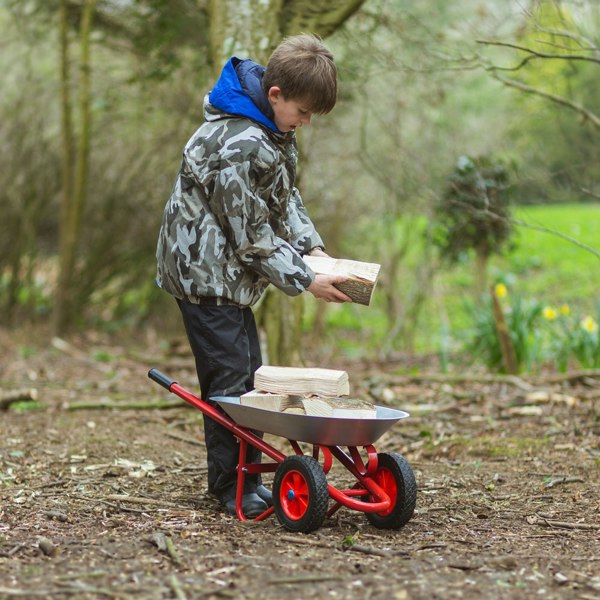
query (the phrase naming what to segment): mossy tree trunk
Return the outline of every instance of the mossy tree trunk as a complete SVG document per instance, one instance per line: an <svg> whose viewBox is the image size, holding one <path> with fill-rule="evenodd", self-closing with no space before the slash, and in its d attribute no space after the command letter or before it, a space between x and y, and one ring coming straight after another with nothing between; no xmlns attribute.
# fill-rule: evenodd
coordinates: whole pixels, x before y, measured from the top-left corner
<svg viewBox="0 0 600 600"><path fill-rule="evenodd" d="M62 0L59 8L60 42L62 133L62 189L59 234L59 278L55 297L54 320L54 328L57 333L63 333L72 322L72 315L77 313L78 307L72 306L76 295L73 287L77 285L76 260L81 231L81 218L85 204L88 174L91 120L90 100L91 96L91 69L90 54L92 17L95 9L96 0L85 0L81 14L79 30L79 48L78 131L76 148L74 142L75 135L73 126L68 29L69 14L67 0Z"/></svg>
<svg viewBox="0 0 600 600"><path fill-rule="evenodd" d="M271 0L267 2L259 0L208 0L211 59L214 76L218 75L223 65L231 55L237 55L241 58L250 57L264 64L272 51L283 37L304 32L311 33L324 37L332 33L362 5L365 0ZM267 357L270 364L293 365L301 361L300 350L300 340L303 309L302 297L290 298L271 288L257 310L257 321L267 335Z"/></svg>

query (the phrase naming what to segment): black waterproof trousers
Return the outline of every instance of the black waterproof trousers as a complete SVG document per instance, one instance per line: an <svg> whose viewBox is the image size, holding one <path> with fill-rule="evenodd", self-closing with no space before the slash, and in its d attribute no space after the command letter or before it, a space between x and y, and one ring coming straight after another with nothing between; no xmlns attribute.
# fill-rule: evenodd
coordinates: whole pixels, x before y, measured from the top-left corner
<svg viewBox="0 0 600 600"><path fill-rule="evenodd" d="M211 398L218 396L238 396L253 389L254 372L261 366L262 360L256 323L251 309L228 305L194 304L177 299L181 312L188 339L194 355L201 392L201 398L223 412ZM239 454L239 444L232 432L205 416L204 426L208 468L208 491L224 501L234 496L236 487L236 470ZM247 462L260 463L261 452L248 444ZM246 475L245 493L254 491L257 484L257 475Z"/></svg>

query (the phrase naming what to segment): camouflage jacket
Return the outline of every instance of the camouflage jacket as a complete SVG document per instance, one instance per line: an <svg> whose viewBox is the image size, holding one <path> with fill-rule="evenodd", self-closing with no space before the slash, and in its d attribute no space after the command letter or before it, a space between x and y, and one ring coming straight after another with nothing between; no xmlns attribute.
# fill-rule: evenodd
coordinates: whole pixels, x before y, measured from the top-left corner
<svg viewBox="0 0 600 600"><path fill-rule="evenodd" d="M157 247L157 284L176 297L196 303L207 297L217 299L217 303L249 306L255 304L270 282L290 296L303 292L314 279L314 274L300 257L323 243L306 212L298 190L294 186L297 158L297 147L294 133L281 133L274 124L247 95L240 101L241 86L235 70L238 59L233 59L225 67L219 81L204 103L205 121L186 144L180 171L165 209Z"/></svg>

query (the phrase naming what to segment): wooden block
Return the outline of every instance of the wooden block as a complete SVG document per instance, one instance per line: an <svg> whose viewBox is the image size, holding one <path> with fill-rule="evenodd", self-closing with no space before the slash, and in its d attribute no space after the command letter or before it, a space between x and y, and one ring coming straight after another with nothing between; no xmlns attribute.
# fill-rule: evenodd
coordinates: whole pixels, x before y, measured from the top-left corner
<svg viewBox="0 0 600 600"><path fill-rule="evenodd" d="M367 401L347 398L333 398L312 397L303 399L303 404L307 415L341 418L365 419L376 418L376 407Z"/></svg>
<svg viewBox="0 0 600 600"><path fill-rule="evenodd" d="M338 275L348 277L347 281L335 285L338 289L346 294L356 303L364 305L369 305L378 279L380 268L380 264L329 257L315 256L304 255L302 260L317 274Z"/></svg>
<svg viewBox="0 0 600 600"><path fill-rule="evenodd" d="M254 383L256 389L265 392L295 396L306 396L311 394L328 397L337 397L349 394L349 381L347 372L339 370L315 368L304 368L269 366L262 366L255 372Z"/></svg>

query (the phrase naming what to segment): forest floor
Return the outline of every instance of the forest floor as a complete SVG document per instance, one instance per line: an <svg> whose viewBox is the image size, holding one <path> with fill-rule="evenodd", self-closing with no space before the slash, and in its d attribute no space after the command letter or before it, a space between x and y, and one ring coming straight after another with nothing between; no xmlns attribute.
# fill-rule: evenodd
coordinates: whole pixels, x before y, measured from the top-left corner
<svg viewBox="0 0 600 600"><path fill-rule="evenodd" d="M399 452L410 462L418 483L417 504L413 518L400 531L375 529L362 513L343 508L310 535L287 532L273 516L261 522L242 522L223 513L207 491L201 414L146 378L147 369L157 366L191 391L196 389L192 358L183 351L185 343L162 344L154 338L118 346L99 336L53 341L33 332L0 331L0 390L37 390L36 402L5 403L0 415L0 598L216 599L353 598L396 600L419 598L551 598L600 599L600 372L529 378L496 378L477 375L400 375L401 363L326 365L349 370L353 395L411 412L374 443L379 452ZM330 483L348 488L350 473L335 466L327 476ZM265 439L288 455L293 453L286 440L267 435ZM137 407L131 402L172 403L165 407Z"/></svg>

